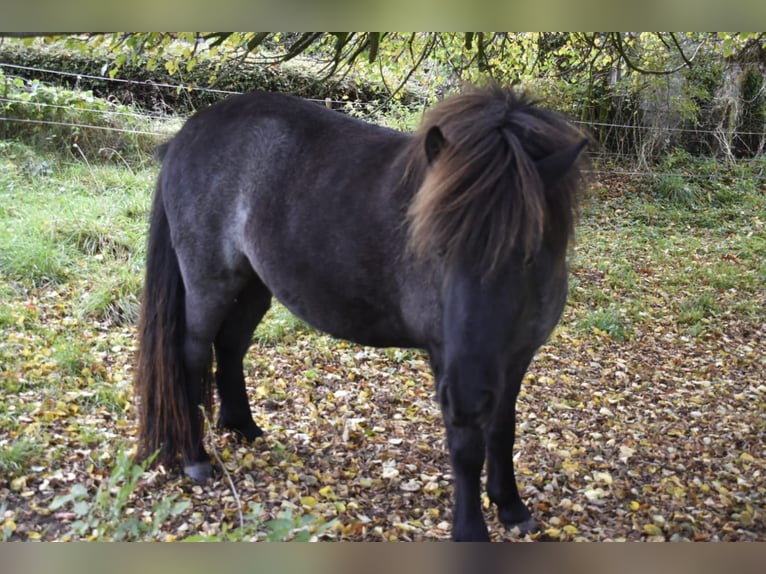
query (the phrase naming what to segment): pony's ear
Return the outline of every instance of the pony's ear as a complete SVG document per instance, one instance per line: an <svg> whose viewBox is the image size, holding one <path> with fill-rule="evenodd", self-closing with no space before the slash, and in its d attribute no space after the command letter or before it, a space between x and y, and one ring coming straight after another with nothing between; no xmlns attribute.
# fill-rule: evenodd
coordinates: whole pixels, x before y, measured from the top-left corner
<svg viewBox="0 0 766 574"><path fill-rule="evenodd" d="M535 162L536 168L541 178L545 188L550 188L566 175L577 160L580 154L587 144L589 140L583 139L577 143L555 152Z"/></svg>
<svg viewBox="0 0 766 574"><path fill-rule="evenodd" d="M428 131L425 137L425 152L429 164L432 164L436 160L446 143L446 139L438 126L432 126Z"/></svg>

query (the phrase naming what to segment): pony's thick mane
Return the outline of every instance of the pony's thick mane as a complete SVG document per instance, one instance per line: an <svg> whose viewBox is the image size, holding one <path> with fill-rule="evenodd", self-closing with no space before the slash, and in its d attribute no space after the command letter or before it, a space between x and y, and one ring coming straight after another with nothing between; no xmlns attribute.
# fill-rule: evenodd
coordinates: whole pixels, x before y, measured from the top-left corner
<svg viewBox="0 0 766 574"><path fill-rule="evenodd" d="M528 95L493 85L485 89L474 88L440 102L428 111L408 150L410 158L407 173L414 181L421 182L408 210L410 245L415 254L422 257L439 256L448 270L464 263L476 266L485 274L491 274L501 262L508 261L515 250L529 260L539 249L542 241L566 241L572 233L577 210L577 196L581 186L580 169L577 165L551 189L545 190L534 162L583 139L583 135L558 114L536 106ZM426 135L432 126L438 126L447 142L433 163L429 165L426 155Z"/></svg>

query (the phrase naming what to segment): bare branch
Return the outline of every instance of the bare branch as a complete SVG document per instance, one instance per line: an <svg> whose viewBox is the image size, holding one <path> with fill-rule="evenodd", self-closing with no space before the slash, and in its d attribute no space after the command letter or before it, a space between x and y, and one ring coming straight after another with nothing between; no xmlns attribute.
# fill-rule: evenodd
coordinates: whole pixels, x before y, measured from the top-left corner
<svg viewBox="0 0 766 574"><path fill-rule="evenodd" d="M644 68L633 62L626 52L621 33L617 32L615 33L611 33L610 36L613 45L622 59L623 59L628 67L633 70L640 73L650 75L670 75L676 73L686 67L691 67L691 61L684 57L684 63L672 69L664 70L652 70ZM695 53L695 57L699 49L699 45Z"/></svg>

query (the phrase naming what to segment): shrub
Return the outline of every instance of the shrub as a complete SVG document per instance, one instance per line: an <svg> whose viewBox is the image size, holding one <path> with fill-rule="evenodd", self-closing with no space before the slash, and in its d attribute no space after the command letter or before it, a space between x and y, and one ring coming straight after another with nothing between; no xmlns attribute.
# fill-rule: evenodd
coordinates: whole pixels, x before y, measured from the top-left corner
<svg viewBox="0 0 766 574"><path fill-rule="evenodd" d="M0 105L0 113L4 118L0 134L6 139L17 139L38 149L74 154L77 158L114 160L123 161L149 158L157 144L168 137L174 126L171 122L158 120L140 114L132 107L119 104L94 96L93 92L47 86L37 80L27 80L17 77L4 77L0 76L4 92Z"/></svg>
<svg viewBox="0 0 766 574"><path fill-rule="evenodd" d="M29 80L34 79L52 85L62 85L71 89L89 90L97 97L109 98L127 105L135 105L146 111L181 114L186 114L226 97L232 92L242 92L256 89L284 92L308 98L358 101L389 100L385 87L347 76L337 79L322 79L317 71L310 66L293 63L276 66L256 64L236 58L221 67L217 60L201 58L192 69L177 66L176 60L166 54L156 56L150 67L145 60L134 63L124 61L118 75L130 82L115 82L105 77L118 56L105 49L93 49L86 53L66 48L65 42L25 45L19 42L10 42L0 48L0 62L31 69L7 68L6 73L12 73ZM404 90L400 98L403 103L418 105L417 96ZM179 85L204 88L200 90L186 89Z"/></svg>

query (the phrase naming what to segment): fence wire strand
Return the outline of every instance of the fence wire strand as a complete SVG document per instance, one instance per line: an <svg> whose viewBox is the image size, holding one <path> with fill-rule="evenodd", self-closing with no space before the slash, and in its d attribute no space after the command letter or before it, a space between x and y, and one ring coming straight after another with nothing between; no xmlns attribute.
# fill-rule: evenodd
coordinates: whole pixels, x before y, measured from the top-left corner
<svg viewBox="0 0 766 574"><path fill-rule="evenodd" d="M667 177L694 178L700 175L686 172L660 171L640 171L633 169L612 169L610 164L626 161L635 165L639 163L640 156L595 149L589 153L597 168L586 172L596 176ZM0 69L5 68L41 73L136 85L154 86L179 90L191 90L224 95L236 95L243 92L180 84L175 84L84 74L5 63L0 63ZM94 125L86 123L0 116L0 122L58 126L70 128L100 130L139 135L156 136L169 136L168 132L157 130L130 129L113 126ZM572 121L572 123L588 128L605 128L617 130L638 130L713 135L720 135L720 131L695 128L685 128L644 126L598 122ZM119 116L162 123L183 120L184 116L175 116L104 109L103 110L87 108L83 112L105 116ZM22 106L33 106L38 109L72 110L71 106L41 102L33 102L7 96L0 96L0 102ZM365 102L348 100L305 98L305 100L323 104L331 104L335 108L350 106L363 108L369 104ZM761 174L749 176L759 180L766 179L766 162L763 157L737 159L737 164L757 163L763 166ZM737 135L750 135L766 137L766 132L737 132Z"/></svg>

